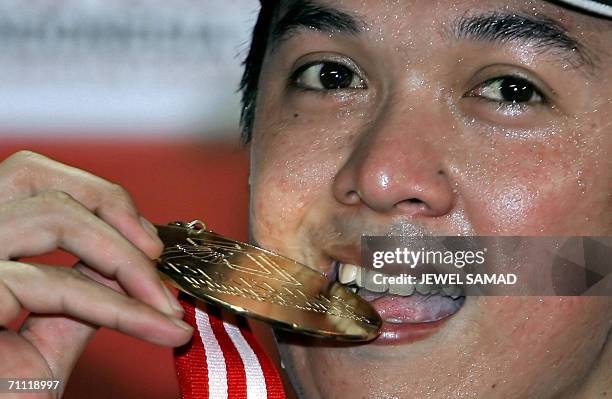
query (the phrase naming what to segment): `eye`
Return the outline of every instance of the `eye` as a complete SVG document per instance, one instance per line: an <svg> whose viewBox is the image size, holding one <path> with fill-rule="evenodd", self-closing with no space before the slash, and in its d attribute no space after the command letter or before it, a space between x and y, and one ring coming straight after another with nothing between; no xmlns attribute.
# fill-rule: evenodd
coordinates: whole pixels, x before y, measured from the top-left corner
<svg viewBox="0 0 612 399"><path fill-rule="evenodd" d="M502 103L510 103L514 104L525 103L544 103L544 97L540 90L533 84L526 79L514 76L504 76L488 80L480 84L468 93L468 97L478 97Z"/></svg>
<svg viewBox="0 0 612 399"><path fill-rule="evenodd" d="M295 85L304 89L324 91L330 90L351 89L361 89L365 88L365 84L362 78L351 68L339 62L327 61L318 61L300 67L294 74L292 79Z"/></svg>

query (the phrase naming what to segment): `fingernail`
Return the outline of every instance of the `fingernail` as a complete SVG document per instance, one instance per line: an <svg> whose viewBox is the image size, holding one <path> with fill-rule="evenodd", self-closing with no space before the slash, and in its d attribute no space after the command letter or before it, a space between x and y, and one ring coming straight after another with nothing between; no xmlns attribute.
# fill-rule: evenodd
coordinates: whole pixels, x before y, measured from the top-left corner
<svg viewBox="0 0 612 399"><path fill-rule="evenodd" d="M140 222L145 231L146 231L151 238L157 242L161 243L161 239L159 238L157 229L155 227L152 223L142 216L140 216Z"/></svg>
<svg viewBox="0 0 612 399"><path fill-rule="evenodd" d="M193 329L194 328L182 320L180 319L173 319L175 318L171 319L174 324L184 330L189 331L191 332Z"/></svg>
<svg viewBox="0 0 612 399"><path fill-rule="evenodd" d="M162 283L162 286L166 295L169 304L176 314L181 316L184 314L184 310L182 306L180 304L178 300L172 293L164 283Z"/></svg>

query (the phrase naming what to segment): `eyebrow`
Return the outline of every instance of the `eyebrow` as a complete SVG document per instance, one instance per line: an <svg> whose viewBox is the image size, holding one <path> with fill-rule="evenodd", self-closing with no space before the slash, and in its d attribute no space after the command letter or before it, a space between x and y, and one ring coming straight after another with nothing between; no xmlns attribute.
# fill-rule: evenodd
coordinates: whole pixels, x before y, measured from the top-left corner
<svg viewBox="0 0 612 399"><path fill-rule="evenodd" d="M310 0L298 0L291 3L282 17L275 25L271 32L271 47L273 48L289 38L300 30L305 29L315 30L326 33L340 33L352 35L356 35L360 33L366 25L360 18L355 15L348 12L329 7Z"/></svg>
<svg viewBox="0 0 612 399"><path fill-rule="evenodd" d="M590 50L582 43L571 35L565 27L553 19L541 15L535 16L516 14L503 14L494 12L487 14L483 14L459 17L452 25L452 29L455 39L489 42L502 44L512 42L532 46L543 53L551 53L575 68L583 68L593 72L597 66L597 58L594 52ZM352 35L357 35L367 28L367 23L360 17L352 13L327 6L311 0L294 0L287 8L286 12L274 26L271 32L270 44L272 50L295 34L304 29L314 30L326 33L340 33Z"/></svg>
<svg viewBox="0 0 612 399"><path fill-rule="evenodd" d="M593 70L596 66L596 60L594 54L568 32L566 28L556 21L544 16L528 16L524 15L491 13L483 15L464 16L455 21L452 29L456 39L463 39L503 44L513 42L531 46L542 52L549 52L569 63L574 67L578 68L586 66Z"/></svg>

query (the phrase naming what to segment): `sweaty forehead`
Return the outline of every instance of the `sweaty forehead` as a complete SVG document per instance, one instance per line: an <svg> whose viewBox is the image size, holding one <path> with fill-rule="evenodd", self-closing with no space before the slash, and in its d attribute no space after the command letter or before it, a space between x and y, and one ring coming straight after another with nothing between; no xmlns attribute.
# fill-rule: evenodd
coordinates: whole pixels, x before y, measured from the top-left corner
<svg viewBox="0 0 612 399"><path fill-rule="evenodd" d="M414 39L438 40L441 36L446 42L461 41L485 41L491 44L505 44L510 43L533 46L544 52L548 51L558 56L560 62L569 61L590 73L596 72L600 64L608 65L612 52L608 50L612 35L612 21L583 14L543 0L532 1L526 0L471 0L453 1L407 0L288 0L282 2L272 27L272 47L297 33L307 30L313 30L331 34L344 34L381 43L409 43Z"/></svg>
<svg viewBox="0 0 612 399"><path fill-rule="evenodd" d="M530 15L554 21L568 31L578 36L599 36L608 42L612 37L612 20L597 17L574 11L555 2L544 0L473 0L450 1L443 0L281 0L279 10L275 19L276 25L288 14L297 10L323 8L337 11L353 19L357 28L367 32L378 30L385 31L386 26L391 29L385 33L393 33L392 29L401 27L408 28L412 31L431 32L432 28L440 30L464 16L469 15L493 13L509 15L513 14Z"/></svg>
<svg viewBox="0 0 612 399"><path fill-rule="evenodd" d="M587 27L593 24L599 29L605 28L609 29L612 25L611 20L575 12L559 3L554 1L542 0L463 0L459 1L437 0L280 0L280 16L284 15L289 9L306 5L319 5L344 11L357 17L362 16L364 21L371 23L389 23L402 17L429 14L430 20L419 21L425 23L430 22L431 18L442 21L470 11L491 11L544 13L549 17L559 21L570 28L579 29L583 26Z"/></svg>

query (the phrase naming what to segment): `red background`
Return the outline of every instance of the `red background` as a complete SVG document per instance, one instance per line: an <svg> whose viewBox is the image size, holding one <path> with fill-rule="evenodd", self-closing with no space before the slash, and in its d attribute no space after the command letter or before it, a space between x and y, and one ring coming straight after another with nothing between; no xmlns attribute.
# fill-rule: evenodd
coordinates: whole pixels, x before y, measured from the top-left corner
<svg viewBox="0 0 612 399"><path fill-rule="evenodd" d="M215 231L242 240L247 239L248 195L248 159L246 151L238 144L195 142L184 139L174 143L168 140L152 141L148 138L127 140L117 139L91 140L72 138L68 140L5 139L0 147L0 160L20 149L36 151L59 161L88 171L124 186L132 195L141 213L151 221L160 224L178 220L202 219ZM172 358L172 349L158 347L102 328L96 335L80 359L67 386L65 399L88 398L178 398L178 390ZM54 255L52 262L71 262L69 257Z"/></svg>

